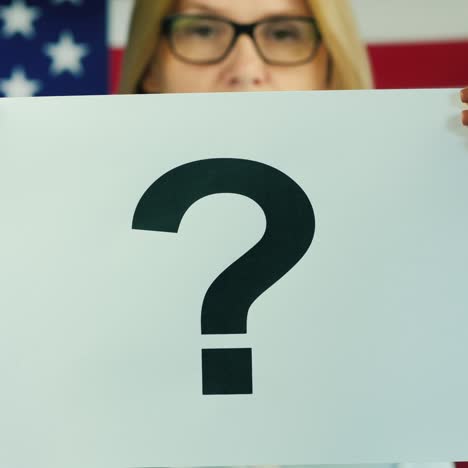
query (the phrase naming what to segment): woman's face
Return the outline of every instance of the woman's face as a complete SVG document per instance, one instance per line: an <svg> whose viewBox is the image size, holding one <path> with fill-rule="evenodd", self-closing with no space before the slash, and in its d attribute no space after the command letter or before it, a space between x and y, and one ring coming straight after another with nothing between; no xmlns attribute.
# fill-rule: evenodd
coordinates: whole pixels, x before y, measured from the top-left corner
<svg viewBox="0 0 468 468"><path fill-rule="evenodd" d="M169 46L167 38L163 37L142 82L143 90L148 93L217 92L242 91L277 91L327 89L328 54L323 44L321 44L313 59L298 65L288 65L268 64L260 56L251 37L241 34L234 47L221 62L213 64L199 64L187 63L176 56ZM175 13L205 15L220 17L239 23L252 23L269 18L291 16L308 17L313 16L305 0L178 0ZM283 41L285 36L279 36Z"/></svg>

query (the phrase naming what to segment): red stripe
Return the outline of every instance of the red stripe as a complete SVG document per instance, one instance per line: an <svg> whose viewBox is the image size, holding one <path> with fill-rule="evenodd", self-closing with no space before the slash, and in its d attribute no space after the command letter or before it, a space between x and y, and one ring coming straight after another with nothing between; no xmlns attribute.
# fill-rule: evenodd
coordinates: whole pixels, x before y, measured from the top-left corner
<svg viewBox="0 0 468 468"><path fill-rule="evenodd" d="M428 88L451 87L462 87L468 85L468 40L459 41L393 44L372 44L368 47L377 89L398 88ZM114 94L117 89L123 55L123 50L114 48L111 52L110 63L110 89Z"/></svg>
<svg viewBox="0 0 468 468"><path fill-rule="evenodd" d="M423 88L460 87L468 85L468 40L459 41L424 43L388 44L369 45L369 52L374 71L376 87L381 89L390 88Z"/></svg>
<svg viewBox="0 0 468 468"><path fill-rule="evenodd" d="M120 80L121 69L123 58L124 50L115 48L110 50L109 65L109 81L110 79L109 86L110 92L114 94L117 93L119 80Z"/></svg>

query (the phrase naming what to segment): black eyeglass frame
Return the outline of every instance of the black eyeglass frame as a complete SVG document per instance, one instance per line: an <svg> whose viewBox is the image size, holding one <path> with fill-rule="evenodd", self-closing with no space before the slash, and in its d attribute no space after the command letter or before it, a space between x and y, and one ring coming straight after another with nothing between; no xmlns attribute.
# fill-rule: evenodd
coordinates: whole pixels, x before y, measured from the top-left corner
<svg viewBox="0 0 468 468"><path fill-rule="evenodd" d="M170 48L173 54L182 61L190 64L201 65L208 65L220 63L228 56L236 44L239 37L243 34L247 34L252 40L259 56L268 64L278 66L298 66L312 61L317 53L322 41L322 37L315 18L303 16L280 16L264 19L260 21L252 23L238 23L225 18L211 15L175 14L164 17L162 21L162 34L167 37ZM177 50L173 40L172 29L174 24L178 19L187 17L219 21L230 25L234 30L234 35L224 54L219 58L209 61L194 61L180 55ZM254 33L256 28L260 25L267 23L271 23L290 20L300 20L308 23L314 26L313 30L316 34L317 44L308 57L300 61L292 62L274 61L267 58L262 52L258 44Z"/></svg>

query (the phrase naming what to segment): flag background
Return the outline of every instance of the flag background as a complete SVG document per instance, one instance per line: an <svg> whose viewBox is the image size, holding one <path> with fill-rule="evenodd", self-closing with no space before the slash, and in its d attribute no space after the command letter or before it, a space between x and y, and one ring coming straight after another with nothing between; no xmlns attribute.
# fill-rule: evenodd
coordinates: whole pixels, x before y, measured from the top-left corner
<svg viewBox="0 0 468 468"><path fill-rule="evenodd" d="M116 92L127 35L129 19L134 0L0 0L0 95L34 95L99 94ZM406 88L461 87L468 85L468 0L351 0L362 36L368 48L377 88ZM57 52L52 56L50 46ZM72 42L66 40L68 34Z"/></svg>
<svg viewBox="0 0 468 468"><path fill-rule="evenodd" d="M108 59L109 55L108 40L108 0L0 0L0 95L24 96L33 95L57 95L102 94L109 92ZM14 90L9 85L16 74Z"/></svg>

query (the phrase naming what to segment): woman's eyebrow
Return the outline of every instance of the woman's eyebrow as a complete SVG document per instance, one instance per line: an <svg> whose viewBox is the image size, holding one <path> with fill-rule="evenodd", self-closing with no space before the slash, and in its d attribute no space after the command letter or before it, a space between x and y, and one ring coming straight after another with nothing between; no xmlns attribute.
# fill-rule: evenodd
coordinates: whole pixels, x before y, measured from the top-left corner
<svg viewBox="0 0 468 468"><path fill-rule="evenodd" d="M217 8L208 6L201 3L195 2L187 2L184 8L180 9L180 12L185 12L194 10L195 13L206 13L212 15L229 18L230 14L227 12ZM299 11L301 10L291 12L291 9L280 9L282 10L273 11L266 13L256 20L260 20L279 17L302 16L306 16L303 11Z"/></svg>
<svg viewBox="0 0 468 468"><path fill-rule="evenodd" d="M222 11L219 10L206 5L195 2L191 2L186 5L182 8L180 10L184 11L184 12L188 10L196 10L201 12L206 13L217 15L221 15Z"/></svg>

